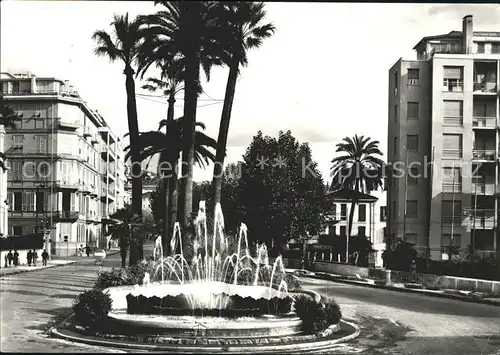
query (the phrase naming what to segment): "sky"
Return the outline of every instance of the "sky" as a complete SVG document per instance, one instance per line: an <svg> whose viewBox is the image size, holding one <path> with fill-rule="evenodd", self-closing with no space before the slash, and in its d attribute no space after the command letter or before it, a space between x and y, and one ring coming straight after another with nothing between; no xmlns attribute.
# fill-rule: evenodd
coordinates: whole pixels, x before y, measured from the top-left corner
<svg viewBox="0 0 500 355"><path fill-rule="evenodd" d="M418 4L312 3L266 3L267 20L275 25L277 32L258 49L249 52L249 65L242 69L237 84L230 126L226 163L239 161L257 131L276 136L280 130L289 130L301 142L308 142L325 180L329 177L331 159L335 156L335 145L345 136L364 135L380 142L381 151L387 153L388 70L399 58L416 59L413 47L422 37L461 29L463 16L474 15L474 31L500 31L500 6L487 4L461 5ZM2 72L31 72L38 76L51 76L70 81L90 107L99 111L116 134L123 136L127 131L125 79L122 62L110 63L108 59L93 55L95 44L90 37L96 29L109 30L114 13L123 14L128 12L130 17L153 13L161 9L151 1L134 2L78 1L2 1L0 5L1 43L0 67ZM222 103L228 72L228 68L214 68L209 83L204 83L205 94L200 97L197 120L205 123L207 134L217 139ZM160 120L167 117L167 99L141 96L137 98L140 131L156 130ZM210 180L213 167L195 170L194 180ZM176 104L176 117L182 116L183 98L181 93ZM141 94L157 95L140 89L144 83L137 80L136 91ZM151 70L146 77L158 75L157 70Z"/></svg>

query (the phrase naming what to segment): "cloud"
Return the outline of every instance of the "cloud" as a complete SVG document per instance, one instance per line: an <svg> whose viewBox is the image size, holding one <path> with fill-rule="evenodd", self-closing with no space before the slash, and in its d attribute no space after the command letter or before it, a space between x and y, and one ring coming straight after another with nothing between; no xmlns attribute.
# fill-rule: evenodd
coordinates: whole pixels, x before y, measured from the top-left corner
<svg viewBox="0 0 500 355"><path fill-rule="evenodd" d="M474 15L474 22L481 25L481 27L486 26L495 26L497 29L500 24L500 6L496 4L495 5L483 4L479 5L465 4L458 4L456 5L433 5L428 8L427 13L428 16L437 16L446 17L447 20L454 23L455 21L460 20L467 15Z"/></svg>

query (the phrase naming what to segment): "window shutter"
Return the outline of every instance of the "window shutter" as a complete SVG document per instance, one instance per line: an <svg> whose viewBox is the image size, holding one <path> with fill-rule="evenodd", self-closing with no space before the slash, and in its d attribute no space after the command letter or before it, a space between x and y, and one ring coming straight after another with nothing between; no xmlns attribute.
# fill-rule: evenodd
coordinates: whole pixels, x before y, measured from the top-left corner
<svg viewBox="0 0 500 355"><path fill-rule="evenodd" d="M463 115L463 102L461 101L454 101L446 100L448 101L444 101L443 110L443 116L446 117L462 117Z"/></svg>
<svg viewBox="0 0 500 355"><path fill-rule="evenodd" d="M76 203L77 202L76 199L76 194L74 193L70 193L71 209L71 211L75 211Z"/></svg>
<svg viewBox="0 0 500 355"><path fill-rule="evenodd" d="M462 149L462 135L458 134L444 134L443 137L443 149L447 149L460 150Z"/></svg>
<svg viewBox="0 0 500 355"><path fill-rule="evenodd" d="M27 209L27 204L26 199L27 201L27 195L26 197L27 193L25 192L23 193L22 194L22 211L26 211Z"/></svg>
<svg viewBox="0 0 500 355"><path fill-rule="evenodd" d="M447 79L461 79L464 77L462 76L463 68L461 67L444 67L444 78Z"/></svg>

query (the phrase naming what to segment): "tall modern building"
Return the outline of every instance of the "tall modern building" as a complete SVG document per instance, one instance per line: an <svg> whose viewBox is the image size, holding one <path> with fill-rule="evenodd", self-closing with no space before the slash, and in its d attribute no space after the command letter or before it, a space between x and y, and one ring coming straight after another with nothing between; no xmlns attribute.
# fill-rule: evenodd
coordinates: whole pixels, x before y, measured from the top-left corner
<svg viewBox="0 0 500 355"><path fill-rule="evenodd" d="M29 234L41 229L50 231L51 253L57 255L75 254L78 248L87 244L97 247L105 247L107 243L104 221L127 199L125 189L126 182L123 147L104 119L96 110L92 110L68 82L51 77L37 77L31 73L25 74L2 73L0 80L5 104L9 105L19 116L16 129L6 128L5 151L9 163L8 186L9 220L7 234L12 235Z"/></svg>
<svg viewBox="0 0 500 355"><path fill-rule="evenodd" d="M389 179L388 198L388 233L393 241L400 238L415 244L417 251L435 260L464 257L470 245L479 257L491 257L500 246L499 220L500 216L499 139L500 119L499 106L500 32L478 32L473 30L473 16L463 17L462 31L452 31L447 34L423 37L414 47L418 60L398 60L389 71L388 158L395 174Z"/></svg>

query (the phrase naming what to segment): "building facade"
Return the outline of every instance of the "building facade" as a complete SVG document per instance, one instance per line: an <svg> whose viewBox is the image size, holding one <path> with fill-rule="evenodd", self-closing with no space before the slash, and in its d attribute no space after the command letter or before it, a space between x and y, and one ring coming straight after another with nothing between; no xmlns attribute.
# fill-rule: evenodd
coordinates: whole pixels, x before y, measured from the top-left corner
<svg viewBox="0 0 500 355"><path fill-rule="evenodd" d="M473 16L463 17L462 31L455 31L442 35L424 37L414 48L417 54L417 60L398 60L389 71L388 152L388 161L391 166L393 175L388 179L388 234L393 243L399 238L415 245L417 251L423 256L428 256L433 260L468 258L472 247L477 257L492 257L500 246L499 219L500 215L499 152L499 135L500 121L499 106L500 32L473 32Z"/></svg>
<svg viewBox="0 0 500 355"><path fill-rule="evenodd" d="M50 253L57 255L74 255L81 246L105 247L107 243L105 222L125 197L125 173L122 147L98 111L91 109L68 82L56 78L38 77L32 74L18 74L2 73L0 78L4 100L18 115L15 129L6 128L5 151L10 167L7 184L8 190L9 216L8 235L21 235L43 230L50 231Z"/></svg>
<svg viewBox="0 0 500 355"><path fill-rule="evenodd" d="M7 170L0 169L0 237L6 237L8 234L8 218L7 179ZM0 125L0 152L4 153L5 149L5 137L6 133L4 125ZM4 167L7 168L7 161L4 161Z"/></svg>

